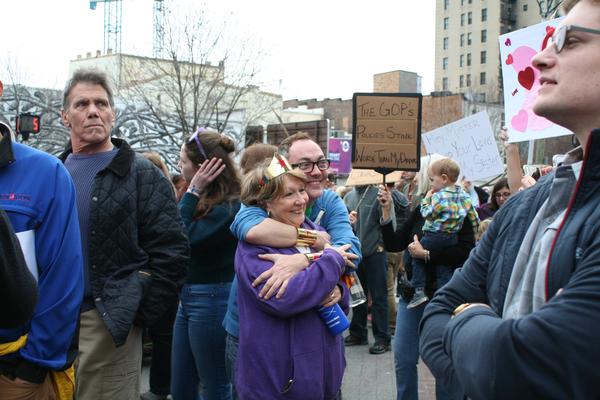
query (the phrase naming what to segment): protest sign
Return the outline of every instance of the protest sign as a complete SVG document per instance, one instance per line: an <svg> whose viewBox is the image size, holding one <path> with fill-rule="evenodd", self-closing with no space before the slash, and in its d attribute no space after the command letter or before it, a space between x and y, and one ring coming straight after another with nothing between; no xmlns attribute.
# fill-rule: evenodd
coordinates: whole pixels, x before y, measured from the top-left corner
<svg viewBox="0 0 600 400"><path fill-rule="evenodd" d="M558 25L562 18L548 21L499 36L506 122L510 143L572 134L572 132L551 122L545 118L536 115L533 111L533 107L538 96L538 92L541 86L539 81L540 71L533 67L531 60L541 49L549 29Z"/></svg>
<svg viewBox="0 0 600 400"><path fill-rule="evenodd" d="M498 151L487 113L484 111L423 134L423 141L428 153L437 153L453 159L460 165L462 175L471 180L484 179L504 172L504 167Z"/></svg>
<svg viewBox="0 0 600 400"><path fill-rule="evenodd" d="M330 169L337 174L348 174L351 169L351 157L352 143L351 139L337 138L328 138L328 158L331 162Z"/></svg>
<svg viewBox="0 0 600 400"><path fill-rule="evenodd" d="M407 94L355 93L353 97L353 143L352 164L353 168L418 171L420 165L420 144L422 95L411 93Z"/></svg>
<svg viewBox="0 0 600 400"><path fill-rule="evenodd" d="M344 186L356 186L376 184L383 184L383 174L377 172L373 170L361 169L353 169L350 174ZM386 175L386 183L395 182L399 181L401 176L401 171L396 171Z"/></svg>

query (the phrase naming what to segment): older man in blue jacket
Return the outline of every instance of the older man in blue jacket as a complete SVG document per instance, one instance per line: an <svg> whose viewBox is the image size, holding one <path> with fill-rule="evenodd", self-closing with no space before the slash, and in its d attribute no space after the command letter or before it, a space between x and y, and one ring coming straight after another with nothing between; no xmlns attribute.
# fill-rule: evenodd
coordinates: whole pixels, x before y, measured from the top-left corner
<svg viewBox="0 0 600 400"><path fill-rule="evenodd" d="M539 70L541 88L534 107L535 112L574 132L582 146L570 153L567 159L554 173L509 200L495 216L494 221L461 270L457 271L450 282L438 292L426 309L421 324L421 356L457 399L464 395L474 399L503 399L526 398L585 399L600 398L600 382L598 370L600 327L600 141L600 73L600 0L580 0L556 30L548 32L547 46L533 58L533 66Z"/></svg>

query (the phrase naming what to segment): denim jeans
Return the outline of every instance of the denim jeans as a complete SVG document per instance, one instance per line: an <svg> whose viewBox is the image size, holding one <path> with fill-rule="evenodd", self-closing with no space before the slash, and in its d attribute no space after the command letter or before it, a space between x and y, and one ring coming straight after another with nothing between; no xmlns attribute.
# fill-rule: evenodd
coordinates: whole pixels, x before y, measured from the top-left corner
<svg viewBox="0 0 600 400"><path fill-rule="evenodd" d="M238 338L228 333L226 335L226 355L225 364L226 368L227 376L232 386L232 400L237 400L237 395L235 387L235 367L239 345L239 338Z"/></svg>
<svg viewBox="0 0 600 400"><path fill-rule="evenodd" d="M176 400L231 400L231 386L227 377L225 366L225 331L221 325L227 308L227 301L231 284L226 282L216 284L198 284L184 285L181 295L181 301L176 318L173 335L172 364L171 393ZM202 396L198 395L202 385Z"/></svg>
<svg viewBox="0 0 600 400"><path fill-rule="evenodd" d="M377 252L367 257L364 257L358 268L357 273L362 284L366 297L370 293L372 298L371 315L372 328L375 341L390 344L390 339L388 319L387 292L387 261L385 252ZM350 334L366 341L368 337L367 325L368 301L362 304L353 308L353 315L349 330Z"/></svg>
<svg viewBox="0 0 600 400"><path fill-rule="evenodd" d="M457 234L449 234L441 232L424 232L421 239L421 243L424 249L432 251L440 250L458 244L458 239ZM421 289L425 287L426 277L425 267L427 268L424 261L420 259L413 258L413 266L411 283L415 289ZM452 274L452 268L448 265L436 265L437 287L439 288L449 280Z"/></svg>
<svg viewBox="0 0 600 400"><path fill-rule="evenodd" d="M397 309L396 329L392 344L394 355L395 372L396 374L397 400L418 400L418 381L417 364L419 360L419 348L418 325L423 313L424 307L420 307L409 309L406 308L407 303L400 297ZM436 382L436 396L437 400L444 400L448 398L443 387Z"/></svg>
<svg viewBox="0 0 600 400"><path fill-rule="evenodd" d="M178 301L171 304L161 319L147 330L152 341L152 356L150 368L149 381L150 391L155 394L167 396L170 392L171 370L171 351L172 347L174 323L178 308Z"/></svg>

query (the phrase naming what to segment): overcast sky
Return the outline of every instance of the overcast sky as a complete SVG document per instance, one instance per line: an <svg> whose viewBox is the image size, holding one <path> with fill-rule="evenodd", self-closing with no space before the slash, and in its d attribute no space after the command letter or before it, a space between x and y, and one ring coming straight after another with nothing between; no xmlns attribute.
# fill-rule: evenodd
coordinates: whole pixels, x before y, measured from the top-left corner
<svg viewBox="0 0 600 400"><path fill-rule="evenodd" d="M170 9L180 9L203 6L210 14L210 19L227 21L227 28L250 36L268 51L263 79L266 89L281 93L285 99L328 98L351 98L353 92L372 92L372 74L397 70L413 71L422 76L422 87L424 95L433 90L435 23L435 1L370 0L362 2L351 0L305 0L301 1L277 0L165 0ZM103 48L103 5L99 3L95 11L90 10L88 0L0 0L2 15L0 26L0 55L5 61L0 67L0 79L6 84L9 79L5 71L6 64L17 66L19 79L30 86L61 88L67 78L69 60L75 59L78 54L94 53ZM152 54L152 0L123 0L122 52L148 56Z"/></svg>

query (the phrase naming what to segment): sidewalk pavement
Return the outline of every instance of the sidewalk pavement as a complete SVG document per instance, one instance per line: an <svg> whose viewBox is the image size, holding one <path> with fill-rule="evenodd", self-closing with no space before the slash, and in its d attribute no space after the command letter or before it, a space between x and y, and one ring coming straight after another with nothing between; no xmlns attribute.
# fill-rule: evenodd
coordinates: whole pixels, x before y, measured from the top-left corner
<svg viewBox="0 0 600 400"><path fill-rule="evenodd" d="M396 400L396 392L393 352L389 351L380 355L371 355L368 350L369 346L351 346L345 348L347 365L342 386L342 400ZM419 400L435 400L435 381L425 364L421 360L418 365L419 383ZM141 394L149 390L149 367L144 365L142 375ZM369 341L371 345L374 341L371 330L369 326Z"/></svg>

